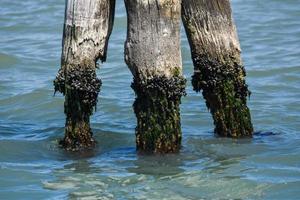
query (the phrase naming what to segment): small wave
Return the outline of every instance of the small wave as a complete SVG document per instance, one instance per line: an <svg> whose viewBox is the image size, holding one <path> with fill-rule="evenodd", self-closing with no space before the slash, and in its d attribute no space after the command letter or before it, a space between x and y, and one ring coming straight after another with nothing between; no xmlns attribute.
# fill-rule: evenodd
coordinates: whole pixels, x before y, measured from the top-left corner
<svg viewBox="0 0 300 200"><path fill-rule="evenodd" d="M0 67L1 71L2 69L4 70L5 68L5 70L13 68L17 63L18 65L19 60L16 56L12 55L8 55L6 54L0 53ZM2 81L3 78L1 77L5 74L1 74L0 77Z"/></svg>

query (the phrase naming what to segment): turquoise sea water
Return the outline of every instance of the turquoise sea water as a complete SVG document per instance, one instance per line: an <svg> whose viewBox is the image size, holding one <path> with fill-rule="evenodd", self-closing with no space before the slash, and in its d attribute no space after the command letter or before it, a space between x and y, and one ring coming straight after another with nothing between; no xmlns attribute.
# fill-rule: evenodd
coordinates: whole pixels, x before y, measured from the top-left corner
<svg viewBox="0 0 300 200"><path fill-rule="evenodd" d="M109 46L107 63L103 64L98 72L103 84L97 111L92 119L92 126L99 145L94 151L83 154L75 154L67 153L57 147L57 140L63 136L64 117L63 110L63 97L59 95L54 98L52 82L59 67L64 7L64 0L32 0L22 1L0 0L0 199L164 199L300 199L300 193L300 34L300 0L247 0L233 0L234 15L238 28L246 68L248 72L248 81L252 94L249 103L256 132L253 139L234 140L214 137L212 133L213 126L211 117L200 94L193 93L190 81L193 69L186 37L182 31L182 46L184 73L189 82L187 88L188 96L184 98L181 106L183 134L184 138L182 152L177 155L155 156L140 156L136 154L134 130L136 121L132 108L134 94L130 86L132 77L123 60L123 46L126 35L126 17L123 1L117 0L116 20Z"/></svg>

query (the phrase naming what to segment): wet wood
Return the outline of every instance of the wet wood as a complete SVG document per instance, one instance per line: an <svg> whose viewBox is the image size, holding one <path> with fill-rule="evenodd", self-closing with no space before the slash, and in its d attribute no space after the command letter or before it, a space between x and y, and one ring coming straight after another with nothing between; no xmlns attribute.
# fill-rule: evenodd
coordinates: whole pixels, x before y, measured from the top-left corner
<svg viewBox="0 0 300 200"><path fill-rule="evenodd" d="M66 121L65 136L61 143L67 150L75 150L92 147L95 143L92 137L91 127L90 129L89 119L97 102L97 97L100 90L101 82L96 75L96 64L98 60L105 61L106 57L108 42L112 29L114 14L115 0L66 0L64 32L63 30L63 44L61 60L61 68L54 82L55 90L62 92L65 96L65 113L67 117Z"/></svg>
<svg viewBox="0 0 300 200"><path fill-rule="evenodd" d="M136 96L136 100L134 104L134 108L137 119L137 126L136 130L137 142L137 150L144 152L156 152L160 153L175 152L179 150L181 143L181 137L180 116L179 109L180 99L184 92L185 81L182 76L182 66L180 46L180 32L181 0L125 0L126 7L128 18L128 24L127 39L125 45L125 60L134 77L134 81L131 87L135 90Z"/></svg>
<svg viewBox="0 0 300 200"><path fill-rule="evenodd" d="M236 29L235 25L232 18L232 12L229 0L184 0L182 3L182 17L186 32L188 37L195 69L192 82L195 91L199 92L202 91L204 97L208 108L210 109L213 116L215 127L215 133L221 136L236 137L247 136L251 136L253 131L251 120L250 112L247 106L247 98L250 94L245 79L246 73L241 58L241 51Z"/></svg>

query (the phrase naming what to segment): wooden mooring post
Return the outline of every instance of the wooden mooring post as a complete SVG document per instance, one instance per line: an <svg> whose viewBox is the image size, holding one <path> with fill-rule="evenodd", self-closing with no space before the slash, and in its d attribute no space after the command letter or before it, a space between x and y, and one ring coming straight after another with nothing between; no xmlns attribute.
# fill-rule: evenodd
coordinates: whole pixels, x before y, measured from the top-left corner
<svg viewBox="0 0 300 200"><path fill-rule="evenodd" d="M250 111L247 106L247 99L250 94L245 79L246 73L242 63L240 46L235 25L232 18L232 14L230 0L182 0L182 18L189 41L191 49L194 66L194 74L192 78L192 84L195 91L198 92L202 91L204 97L208 108L211 112L214 120L215 128L215 133L221 136L233 137L252 136L253 128L251 121Z"/></svg>
<svg viewBox="0 0 300 200"><path fill-rule="evenodd" d="M134 77L132 87L136 94L136 99L133 106L137 118L136 137L137 150L141 152L169 153L174 152L178 152L181 146L181 141L182 135L180 121L180 104L182 95L185 95L185 80L182 75L182 65L180 43L181 0L125 0L128 19L128 24L127 39L125 45L125 60Z"/></svg>
<svg viewBox="0 0 300 200"><path fill-rule="evenodd" d="M107 45L113 25L115 0L67 0L65 14L65 20L63 36L63 43L61 63L61 67L54 82L55 90L61 92L65 97L64 110L66 115L65 132L65 137L60 143L65 149L75 151L93 147L95 144L90 126L90 118L96 105L98 95L100 91L101 81L96 75L97 61L101 60L103 63L106 59Z"/></svg>

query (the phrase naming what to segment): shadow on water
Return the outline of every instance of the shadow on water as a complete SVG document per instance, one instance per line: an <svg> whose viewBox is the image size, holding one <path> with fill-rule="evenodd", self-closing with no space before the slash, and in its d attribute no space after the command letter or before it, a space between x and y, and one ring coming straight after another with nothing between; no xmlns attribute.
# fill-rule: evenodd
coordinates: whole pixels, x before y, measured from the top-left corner
<svg viewBox="0 0 300 200"><path fill-rule="evenodd" d="M257 131L259 132L255 132L253 135L254 142L256 139L262 139L266 137L268 137L279 136L283 134L283 133L278 132L264 131Z"/></svg>
<svg viewBox="0 0 300 200"><path fill-rule="evenodd" d="M258 131L254 133L253 136L252 142L256 144L258 144L262 143L267 144L272 146L273 145L275 146L279 144L277 143L283 143L290 139L287 137L285 132L273 131Z"/></svg>

